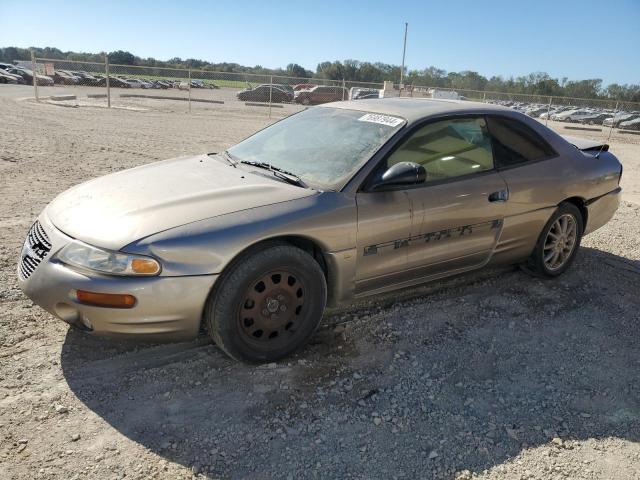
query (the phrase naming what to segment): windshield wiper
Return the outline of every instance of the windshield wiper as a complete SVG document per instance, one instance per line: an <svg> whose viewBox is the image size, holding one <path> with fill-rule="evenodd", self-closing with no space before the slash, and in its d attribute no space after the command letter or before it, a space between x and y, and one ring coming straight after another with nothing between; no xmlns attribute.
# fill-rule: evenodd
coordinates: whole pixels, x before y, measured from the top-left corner
<svg viewBox="0 0 640 480"><path fill-rule="evenodd" d="M265 162L260 162L244 160L241 160L240 163L260 168L271 171L275 176L284 180L291 184L299 186L305 188L309 188L307 184L298 176L281 168L277 167Z"/></svg>
<svg viewBox="0 0 640 480"><path fill-rule="evenodd" d="M219 153L211 153L207 155L211 156L215 156L217 155L221 157L226 161L232 166L237 169L237 165L238 161L226 150L222 152L218 154Z"/></svg>

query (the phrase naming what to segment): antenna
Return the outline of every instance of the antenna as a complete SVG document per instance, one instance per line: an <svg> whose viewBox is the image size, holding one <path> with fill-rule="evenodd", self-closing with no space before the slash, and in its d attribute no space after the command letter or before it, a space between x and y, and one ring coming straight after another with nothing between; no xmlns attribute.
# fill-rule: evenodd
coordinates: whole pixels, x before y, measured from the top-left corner
<svg viewBox="0 0 640 480"><path fill-rule="evenodd" d="M595 156L595 158L599 158L600 155L604 148L605 144L609 142L612 134L613 127L615 123L616 119L616 114L617 116L619 102L617 101L615 107L609 134L605 143L604 141L598 153Z"/></svg>

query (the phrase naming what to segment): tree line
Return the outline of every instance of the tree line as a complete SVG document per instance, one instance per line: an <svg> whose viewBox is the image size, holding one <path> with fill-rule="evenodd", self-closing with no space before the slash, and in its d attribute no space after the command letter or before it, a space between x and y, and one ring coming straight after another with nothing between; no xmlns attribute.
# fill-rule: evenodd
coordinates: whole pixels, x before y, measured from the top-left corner
<svg viewBox="0 0 640 480"><path fill-rule="evenodd" d="M601 79L570 80L566 77L560 78L553 78L545 72L535 72L527 75L514 77L493 76L488 78L474 71L448 72L442 69L431 66L423 69L404 70L404 85L416 85L463 90L492 91L516 94L527 94L551 96L562 96L595 99L610 99L623 101L640 102L640 84L622 84L613 83L605 86ZM152 57L142 58L127 51L118 50L108 54L110 63L151 67L189 68L221 72L289 76L303 78L319 78L363 82L381 83L385 80L399 82L401 66L375 62L364 62L353 60L322 62L318 64L315 71L309 70L293 62L284 68L269 69L259 65L251 67L228 62L214 63L198 59L176 57L166 60L158 60ZM63 51L53 47L33 48L4 47L0 49L0 61L29 60L33 49L37 57L54 59L93 62L104 62L104 54Z"/></svg>

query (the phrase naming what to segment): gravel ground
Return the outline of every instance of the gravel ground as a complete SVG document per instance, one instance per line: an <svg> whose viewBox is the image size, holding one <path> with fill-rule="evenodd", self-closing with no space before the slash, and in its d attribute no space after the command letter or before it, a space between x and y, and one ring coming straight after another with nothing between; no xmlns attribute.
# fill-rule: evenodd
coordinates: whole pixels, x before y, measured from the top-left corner
<svg viewBox="0 0 640 480"><path fill-rule="evenodd" d="M161 345L123 343L89 337L71 330L25 298L18 289L15 270L21 243L36 214L58 193L82 180L163 158L219 150L270 122L265 114L241 108L200 109L190 116L182 112L142 108L132 111L98 108L68 108L19 100L20 89L0 90L0 191L0 479L174 478L290 479L312 478L393 479L640 479L640 196L640 139L614 136L611 147L625 165L623 188L631 193L609 225L587 237L573 267L560 279L542 282L515 269L489 270L382 297L328 313L312 344L288 361L256 367L231 362L204 337L190 343Z"/></svg>

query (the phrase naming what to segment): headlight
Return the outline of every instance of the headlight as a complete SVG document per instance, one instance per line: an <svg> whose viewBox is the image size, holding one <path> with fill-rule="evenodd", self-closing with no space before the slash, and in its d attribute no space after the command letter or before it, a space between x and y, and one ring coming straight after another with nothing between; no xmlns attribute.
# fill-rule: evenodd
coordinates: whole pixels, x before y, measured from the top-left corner
<svg viewBox="0 0 640 480"><path fill-rule="evenodd" d="M86 244L74 240L57 253L56 258L60 261L66 264L92 270L103 273L115 275L150 276L159 274L161 269L159 262L150 257L123 253L105 250Z"/></svg>

